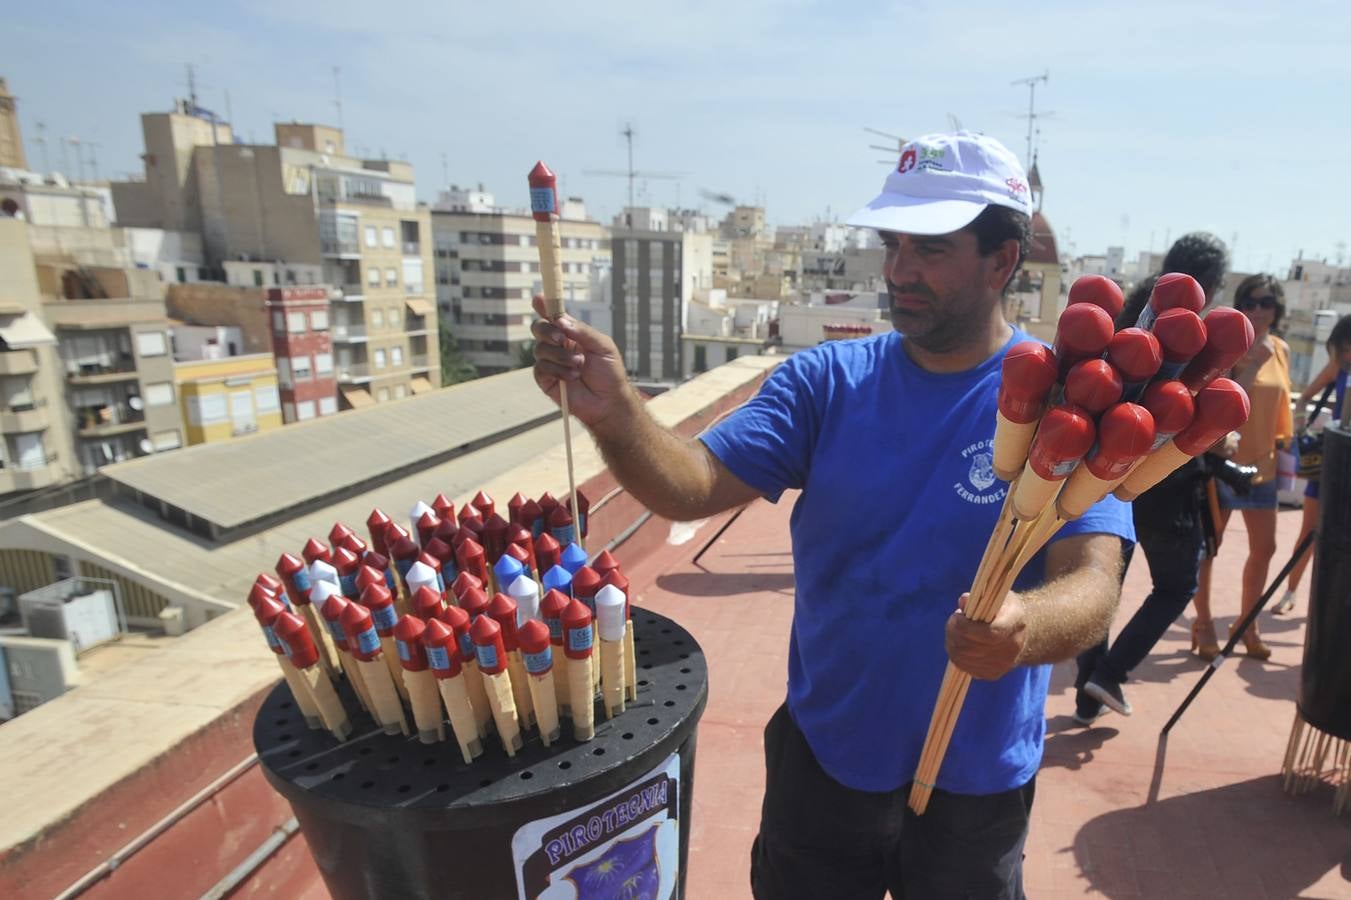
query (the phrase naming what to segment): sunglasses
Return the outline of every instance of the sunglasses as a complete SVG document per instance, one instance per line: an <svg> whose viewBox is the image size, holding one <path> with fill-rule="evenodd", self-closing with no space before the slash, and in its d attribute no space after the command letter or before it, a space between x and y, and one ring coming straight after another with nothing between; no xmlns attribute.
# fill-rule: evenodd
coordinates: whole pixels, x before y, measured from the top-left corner
<svg viewBox="0 0 1351 900"><path fill-rule="evenodd" d="M1277 305L1278 302L1275 296L1268 295L1263 297L1257 298L1250 297L1236 303L1236 308L1241 311L1249 311L1254 310L1260 307L1265 310L1273 310Z"/></svg>

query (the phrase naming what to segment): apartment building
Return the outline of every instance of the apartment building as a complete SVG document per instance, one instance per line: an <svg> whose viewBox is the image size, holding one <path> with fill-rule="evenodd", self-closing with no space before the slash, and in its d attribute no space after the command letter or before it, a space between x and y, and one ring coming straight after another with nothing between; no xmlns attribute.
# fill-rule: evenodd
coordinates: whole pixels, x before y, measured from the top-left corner
<svg viewBox="0 0 1351 900"><path fill-rule="evenodd" d="M280 428L283 422L278 385L278 374L271 354L265 353L175 363L174 374L179 394L187 445L220 441Z"/></svg>
<svg viewBox="0 0 1351 900"><path fill-rule="evenodd" d="M670 384L679 381L684 373L682 340L687 307L695 292L713 288L713 235L705 233L639 230L616 228L611 235L611 333L622 355L628 372L638 380Z"/></svg>
<svg viewBox="0 0 1351 900"><path fill-rule="evenodd" d="M465 357L484 375L503 372L523 365L522 350L531 342L530 323L533 318L532 295L541 289L535 222L526 211L509 212L493 206L491 196L480 189L473 205L461 203L454 191L445 193L432 210L437 302ZM587 218L584 205L574 198L564 203L560 225L562 273L565 303L579 303L589 300L596 268L608 265L610 256L605 227Z"/></svg>
<svg viewBox="0 0 1351 900"><path fill-rule="evenodd" d="M271 326L272 355L275 363L283 421L288 423L331 415L338 411L337 386L335 371L327 289L321 288L271 288L267 294L266 307ZM349 387L343 389L348 407L365 407L374 402L367 393L357 388Z"/></svg>
<svg viewBox="0 0 1351 900"><path fill-rule="evenodd" d="M142 116L148 158L145 181L113 184L119 222L166 227L180 215L201 233L209 264L230 276L231 281L259 287L319 284L331 287L331 335L342 409L396 398L440 385L439 345L432 273L431 217L427 209L416 202L413 167L400 161L360 159L346 155L342 131L328 126L296 122L275 124L275 145L235 144L228 128L189 104L180 103L174 112Z"/></svg>

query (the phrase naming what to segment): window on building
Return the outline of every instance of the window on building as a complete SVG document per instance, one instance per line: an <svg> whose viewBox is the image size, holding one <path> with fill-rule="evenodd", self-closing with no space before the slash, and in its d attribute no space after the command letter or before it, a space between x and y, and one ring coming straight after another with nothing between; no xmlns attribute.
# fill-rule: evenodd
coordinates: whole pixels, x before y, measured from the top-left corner
<svg viewBox="0 0 1351 900"><path fill-rule="evenodd" d="M423 267L421 258L415 257L402 259L403 277L406 294L419 294L423 292Z"/></svg>
<svg viewBox="0 0 1351 900"><path fill-rule="evenodd" d="M395 233L392 227L387 226L382 228L382 244L384 248L392 248L396 247Z"/></svg>
<svg viewBox="0 0 1351 900"><path fill-rule="evenodd" d="M279 394L277 388L271 385L254 388L254 401L256 410L260 413L276 412L279 408Z"/></svg>
<svg viewBox="0 0 1351 900"><path fill-rule="evenodd" d="M394 392L394 399L402 399L406 397L407 393L407 388L404 384L395 385Z"/></svg>
<svg viewBox="0 0 1351 900"><path fill-rule="evenodd" d="M175 401L175 396L173 384L169 382L146 384L145 393L145 401L148 406L159 406L172 405Z"/></svg>
<svg viewBox="0 0 1351 900"><path fill-rule="evenodd" d="M293 381L291 373L290 363L288 357L277 357L276 362L279 383L282 387L289 388L293 386Z"/></svg>
<svg viewBox="0 0 1351 900"><path fill-rule="evenodd" d="M327 310L316 310L310 313L311 329L318 331L327 330L329 326Z"/></svg>
<svg viewBox="0 0 1351 900"><path fill-rule="evenodd" d="M287 319L288 331L293 334L306 332L306 317L304 312L288 312Z"/></svg>
<svg viewBox="0 0 1351 900"><path fill-rule="evenodd" d="M387 287L397 287L398 283L398 270L392 267L385 269L385 283Z"/></svg>
<svg viewBox="0 0 1351 900"><path fill-rule="evenodd" d="M333 358L331 353L319 353L314 355L314 366L315 374L319 376L327 376L332 374L333 368Z"/></svg>
<svg viewBox="0 0 1351 900"><path fill-rule="evenodd" d="M364 243L367 248L376 248L378 245L377 230L376 226L370 225L364 226Z"/></svg>
<svg viewBox="0 0 1351 900"><path fill-rule="evenodd" d="M146 332L136 334L137 351L139 356L144 357L161 356L167 354L167 348L164 332Z"/></svg>
<svg viewBox="0 0 1351 900"><path fill-rule="evenodd" d="M189 397L187 402L190 425L203 426L225 422L229 418L225 394L216 393Z"/></svg>
<svg viewBox="0 0 1351 900"><path fill-rule="evenodd" d="M732 346L725 349L725 361L728 362L735 360L738 356L738 350Z"/></svg>
<svg viewBox="0 0 1351 900"><path fill-rule="evenodd" d="M232 392L229 396L230 412L233 430L236 434L257 431L257 423L253 405L252 391L246 390Z"/></svg>
<svg viewBox="0 0 1351 900"><path fill-rule="evenodd" d="M337 413L337 402L335 397L328 396L320 398L318 407L320 416L328 416Z"/></svg>
<svg viewBox="0 0 1351 900"><path fill-rule="evenodd" d="M307 380L311 379L313 374L311 357L307 354L300 356L295 356L291 358L291 363L292 371L296 380Z"/></svg>
<svg viewBox="0 0 1351 900"><path fill-rule="evenodd" d="M391 327L399 327L401 320L401 308L398 306L394 306L389 309L388 316L388 321Z"/></svg>
<svg viewBox="0 0 1351 900"><path fill-rule="evenodd" d="M702 345L695 345L694 350L693 372L698 373L702 373L707 371L707 358L706 347Z"/></svg>
<svg viewBox="0 0 1351 900"><path fill-rule="evenodd" d="M373 328L383 328L385 322L383 309L379 308L373 308L371 312L371 323Z"/></svg>
<svg viewBox="0 0 1351 900"><path fill-rule="evenodd" d="M175 267L176 277L176 281L179 283L186 283L187 277L186 268L182 266Z"/></svg>
<svg viewBox="0 0 1351 900"><path fill-rule="evenodd" d="M263 270L255 268L252 271L254 286L260 287L264 285L264 279Z"/></svg>
<svg viewBox="0 0 1351 900"><path fill-rule="evenodd" d="M285 402L283 405L283 421L288 423L296 421L296 413L294 405L290 402Z"/></svg>
<svg viewBox="0 0 1351 900"><path fill-rule="evenodd" d="M402 366L404 357L403 354L403 349L400 347L393 347L390 352L391 356L391 364L396 367Z"/></svg>
<svg viewBox="0 0 1351 900"><path fill-rule="evenodd" d="M285 334L285 318L283 313L279 310L273 312L273 325L274 333L280 335Z"/></svg>
<svg viewBox="0 0 1351 900"><path fill-rule="evenodd" d="M296 406L296 417L298 421L304 421L314 418L316 413L314 401L299 401Z"/></svg>
<svg viewBox="0 0 1351 900"><path fill-rule="evenodd" d="M378 402L383 403L390 401L390 392L388 388L379 388L377 394Z"/></svg>
<svg viewBox="0 0 1351 900"><path fill-rule="evenodd" d="M377 349L374 353L374 367L377 369L382 369L386 367L386 351L383 349Z"/></svg>
<svg viewBox="0 0 1351 900"><path fill-rule="evenodd" d="M380 283L380 268L372 266L367 271L367 281L369 286L374 286L378 287Z"/></svg>

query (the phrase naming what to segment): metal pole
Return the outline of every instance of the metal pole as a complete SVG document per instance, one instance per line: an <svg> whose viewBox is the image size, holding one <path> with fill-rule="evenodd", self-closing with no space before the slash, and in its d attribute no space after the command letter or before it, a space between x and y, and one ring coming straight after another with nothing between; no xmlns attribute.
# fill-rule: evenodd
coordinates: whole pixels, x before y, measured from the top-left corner
<svg viewBox="0 0 1351 900"><path fill-rule="evenodd" d="M1292 556L1251 609L1239 622L1221 652L1210 662L1201 678L1161 730L1161 735L1166 736L1219 667L1227 658L1248 628L1260 613L1300 559L1311 547L1318 532L1311 530L1297 546Z"/></svg>

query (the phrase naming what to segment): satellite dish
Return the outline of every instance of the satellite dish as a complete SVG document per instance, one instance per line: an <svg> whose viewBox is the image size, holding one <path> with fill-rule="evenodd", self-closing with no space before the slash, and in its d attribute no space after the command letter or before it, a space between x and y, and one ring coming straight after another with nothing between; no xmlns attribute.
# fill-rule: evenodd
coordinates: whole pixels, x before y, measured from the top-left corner
<svg viewBox="0 0 1351 900"><path fill-rule="evenodd" d="M144 409L144 402L140 396L132 395L134 396L129 397L127 403L132 410L141 411Z"/></svg>
<svg viewBox="0 0 1351 900"><path fill-rule="evenodd" d="M139 449L146 454L151 454L153 451L153 445L148 438L142 438L139 443Z"/></svg>

